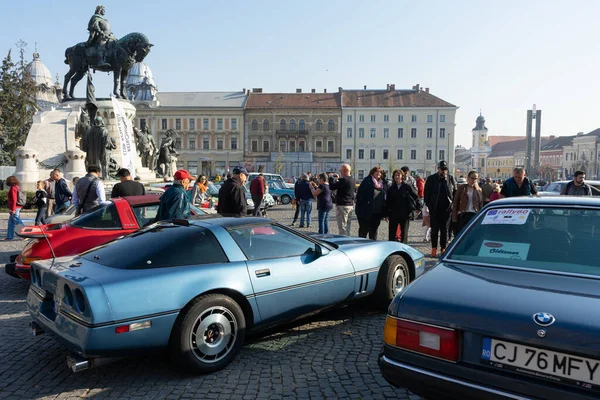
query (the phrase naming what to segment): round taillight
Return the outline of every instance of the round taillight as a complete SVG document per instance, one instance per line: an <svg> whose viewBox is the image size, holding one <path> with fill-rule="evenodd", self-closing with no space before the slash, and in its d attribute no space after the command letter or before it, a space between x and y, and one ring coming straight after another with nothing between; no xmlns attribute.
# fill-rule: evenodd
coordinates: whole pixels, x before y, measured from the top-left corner
<svg viewBox="0 0 600 400"><path fill-rule="evenodd" d="M84 313L85 311L85 301L84 296L81 290L79 289L75 289L74 291L74 295L75 307L80 313Z"/></svg>
<svg viewBox="0 0 600 400"><path fill-rule="evenodd" d="M69 286L65 284L64 287L64 301L68 306L73 307L73 294Z"/></svg>

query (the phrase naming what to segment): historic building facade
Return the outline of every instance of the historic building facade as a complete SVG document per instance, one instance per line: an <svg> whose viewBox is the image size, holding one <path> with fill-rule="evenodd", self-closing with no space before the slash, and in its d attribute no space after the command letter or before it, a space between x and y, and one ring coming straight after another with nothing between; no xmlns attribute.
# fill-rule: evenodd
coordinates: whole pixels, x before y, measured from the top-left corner
<svg viewBox="0 0 600 400"><path fill-rule="evenodd" d="M586 172L586 179L598 179L600 176L600 128L586 134L580 133L573 137L571 144L563 146L563 162L564 176L569 178L573 175L575 171L580 170Z"/></svg>
<svg viewBox="0 0 600 400"><path fill-rule="evenodd" d="M248 96L245 109L245 153L246 167L250 170L257 170L260 165L264 166L266 172L276 172L286 176L298 176L303 172L322 172L339 169L341 147L340 138L341 114L339 93L317 93L313 90L309 93L304 93L299 89L294 93L263 93L261 89L254 89Z"/></svg>
<svg viewBox="0 0 600 400"><path fill-rule="evenodd" d="M406 166L417 173L427 175L435 172L437 163L443 160L448 162L453 172L455 168L454 155L454 143L455 115L458 107L429 93L429 89L422 89L418 84L411 90L396 90L395 85L391 84L384 90L340 90L342 107L341 148L341 160L351 165L356 179L361 179L368 174L371 168L378 165L390 172L394 169Z"/></svg>

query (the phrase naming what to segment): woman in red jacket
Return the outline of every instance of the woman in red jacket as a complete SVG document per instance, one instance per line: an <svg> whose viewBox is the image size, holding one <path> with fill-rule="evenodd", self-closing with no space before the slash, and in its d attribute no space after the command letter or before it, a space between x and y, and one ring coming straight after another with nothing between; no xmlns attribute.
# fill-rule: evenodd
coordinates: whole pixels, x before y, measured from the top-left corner
<svg viewBox="0 0 600 400"><path fill-rule="evenodd" d="M14 240L14 230L17 224L23 224L20 218L21 205L17 205L18 196L18 192L20 191L19 183L18 179L14 176L9 176L6 181L6 183L9 187L8 198L9 218L8 223L7 236L4 240Z"/></svg>

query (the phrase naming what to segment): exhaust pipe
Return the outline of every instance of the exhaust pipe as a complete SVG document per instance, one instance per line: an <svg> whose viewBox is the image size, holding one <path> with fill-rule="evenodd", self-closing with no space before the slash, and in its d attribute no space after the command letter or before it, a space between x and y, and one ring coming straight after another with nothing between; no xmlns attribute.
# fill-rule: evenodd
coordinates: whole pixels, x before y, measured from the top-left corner
<svg viewBox="0 0 600 400"><path fill-rule="evenodd" d="M67 357L67 364L70 369L75 373L79 372L111 363L122 359L122 357L91 358L85 358L80 356L76 354L72 354Z"/></svg>

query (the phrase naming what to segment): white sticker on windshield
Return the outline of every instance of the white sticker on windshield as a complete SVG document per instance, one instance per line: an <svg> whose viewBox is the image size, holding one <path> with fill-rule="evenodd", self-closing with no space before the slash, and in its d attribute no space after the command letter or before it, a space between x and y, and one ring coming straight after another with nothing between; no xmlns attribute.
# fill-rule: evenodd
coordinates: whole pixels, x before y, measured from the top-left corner
<svg viewBox="0 0 600 400"><path fill-rule="evenodd" d="M501 242L484 240L478 255L480 257L503 258L522 260L526 260L530 246L530 244L523 243Z"/></svg>
<svg viewBox="0 0 600 400"><path fill-rule="evenodd" d="M483 225L490 224L504 224L521 225L525 224L529 215L531 211L530 209L503 209L499 210L489 210L485 216L481 224Z"/></svg>

